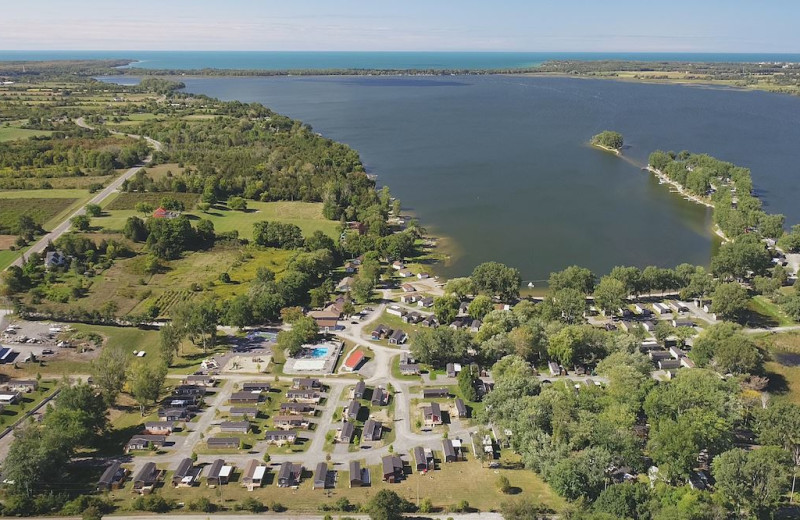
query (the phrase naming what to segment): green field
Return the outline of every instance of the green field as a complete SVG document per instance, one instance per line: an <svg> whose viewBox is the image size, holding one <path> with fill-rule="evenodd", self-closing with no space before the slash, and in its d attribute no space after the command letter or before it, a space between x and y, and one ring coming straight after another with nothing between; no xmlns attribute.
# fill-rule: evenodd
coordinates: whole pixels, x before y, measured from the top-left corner
<svg viewBox="0 0 800 520"><path fill-rule="evenodd" d="M206 219L212 221L217 233L237 230L242 238L252 239L253 223L266 220L294 224L301 228L304 235L308 236L319 230L332 237L337 237L338 222L325 219L322 214L322 203L288 202L262 202L248 201L248 211L231 211L222 205L216 205L206 212L191 210L183 212L192 219ZM92 219L92 225L104 229L118 231L123 229L126 220L132 216L143 216L133 209L137 202L145 201L156 206L163 196L184 196L188 199L194 196L194 201L198 199L198 194L142 193L122 193L104 208L105 216ZM194 205L185 202L187 208Z"/></svg>
<svg viewBox="0 0 800 520"><path fill-rule="evenodd" d="M8 141L27 138L35 136L49 135L53 132L48 131L26 129L15 127L0 127L0 142Z"/></svg>
<svg viewBox="0 0 800 520"><path fill-rule="evenodd" d="M69 210L78 200L74 198L5 198L0 206L0 234L16 234L20 232L17 225L19 218L24 215L30 216L38 224L44 226L57 216Z"/></svg>
<svg viewBox="0 0 800 520"><path fill-rule="evenodd" d="M137 203L143 202L148 203L155 207L159 206L162 199L166 197L173 198L183 203L187 209L192 209L199 199L199 194L191 193L161 192L148 192L144 193L130 192L122 192L112 199L106 204L104 209L109 211L120 210L134 210Z"/></svg>

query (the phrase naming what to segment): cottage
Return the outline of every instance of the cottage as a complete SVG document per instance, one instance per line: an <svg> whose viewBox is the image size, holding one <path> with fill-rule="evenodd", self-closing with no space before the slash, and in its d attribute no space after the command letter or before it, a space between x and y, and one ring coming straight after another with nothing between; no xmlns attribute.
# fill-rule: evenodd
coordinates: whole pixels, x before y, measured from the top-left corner
<svg viewBox="0 0 800 520"><path fill-rule="evenodd" d="M415 303L421 296L417 293L405 293L400 296L400 300L402 303L409 304Z"/></svg>
<svg viewBox="0 0 800 520"><path fill-rule="evenodd" d="M452 440L448 439L443 439L443 446L444 462L455 462L458 458L457 453L454 447Z"/></svg>
<svg viewBox="0 0 800 520"><path fill-rule="evenodd" d="M432 297L425 297L418 300L417 303L418 306L424 308L429 308L433 306L434 302L434 298Z"/></svg>
<svg viewBox="0 0 800 520"><path fill-rule="evenodd" d="M175 396L201 396L205 395L206 391L204 386L189 384L182 384L184 385L179 385L174 388L172 394Z"/></svg>
<svg viewBox="0 0 800 520"><path fill-rule="evenodd" d="M180 461L173 474L172 480L171 480L173 487L192 487L199 473L195 470L193 462L191 458L185 458Z"/></svg>
<svg viewBox="0 0 800 520"><path fill-rule="evenodd" d="M681 365L680 361L675 359L662 359L657 362L657 367L661 370L675 369L680 367Z"/></svg>
<svg viewBox="0 0 800 520"><path fill-rule="evenodd" d="M351 393L353 399L362 399L366 390L366 386L365 381L361 380L356 383Z"/></svg>
<svg viewBox="0 0 800 520"><path fill-rule="evenodd" d="M364 425L363 430L362 442L365 441L380 441L382 434L382 424L379 422L372 419L368 419Z"/></svg>
<svg viewBox="0 0 800 520"><path fill-rule="evenodd" d="M166 397L162 402L162 406L170 408L180 408L190 410L196 410L202 402L202 396L190 395L179 396L174 395Z"/></svg>
<svg viewBox="0 0 800 520"><path fill-rule="evenodd" d="M230 396L229 401L232 404L258 404L261 400L261 392L259 391L254 392L246 391L239 391L235 392Z"/></svg>
<svg viewBox="0 0 800 520"><path fill-rule="evenodd" d="M337 440L342 443L347 444L351 443L354 437L355 432L355 428L352 422L343 422L341 426L337 431Z"/></svg>
<svg viewBox="0 0 800 520"><path fill-rule="evenodd" d="M475 333L479 332L480 329L482 325L482 321L477 319L475 319L470 322L469 328L470 332Z"/></svg>
<svg viewBox="0 0 800 520"><path fill-rule="evenodd" d="M328 310L323 310L321 311L310 311L306 314L313 319L317 325L320 331L327 333L337 330L338 326L338 321L341 313L336 311Z"/></svg>
<svg viewBox="0 0 800 520"><path fill-rule="evenodd" d="M240 438L236 437L210 437L206 439L207 448L212 449L238 449L241 443Z"/></svg>
<svg viewBox="0 0 800 520"><path fill-rule="evenodd" d="M226 465L224 459L215 459L209 468L206 479L207 485L210 487L214 487L224 485L228 483L233 472L233 466Z"/></svg>
<svg viewBox="0 0 800 520"><path fill-rule="evenodd" d="M445 398L449 397L449 390L446 388L424 388L423 391L423 398L428 399Z"/></svg>
<svg viewBox="0 0 800 520"><path fill-rule="evenodd" d="M419 364L413 363L404 363L401 361L399 365L400 374L406 376L419 375L420 371Z"/></svg>
<svg viewBox="0 0 800 520"><path fill-rule="evenodd" d="M402 322L410 324L416 324L423 320L423 316L420 312L412 311L402 317Z"/></svg>
<svg viewBox="0 0 800 520"><path fill-rule="evenodd" d="M308 429L310 425L308 419L298 415L278 415L273 418L273 421L276 428L284 430L290 430L295 428Z"/></svg>
<svg viewBox="0 0 800 520"><path fill-rule="evenodd" d="M450 363L446 364L445 370L448 377L454 378L458 376L462 369L461 363Z"/></svg>
<svg viewBox="0 0 800 520"><path fill-rule="evenodd" d="M270 383L264 382L244 382L241 387L242 391L249 392L269 392L271 388Z"/></svg>
<svg viewBox="0 0 800 520"><path fill-rule="evenodd" d="M667 314L671 312L671 310L669 306L663 303L654 303L653 306L654 311L658 314L661 315Z"/></svg>
<svg viewBox="0 0 800 520"><path fill-rule="evenodd" d="M305 390L320 389L321 385L320 380L315 378L293 378L292 383L292 389L297 390Z"/></svg>
<svg viewBox="0 0 800 520"><path fill-rule="evenodd" d="M156 421L152 422L145 422L145 433L152 435L160 435L164 436L172 434L176 428L176 423L173 421Z"/></svg>
<svg viewBox="0 0 800 520"><path fill-rule="evenodd" d="M431 427L443 424L441 409L439 404L434 402L429 405L422 408L424 422L425 426Z"/></svg>
<svg viewBox="0 0 800 520"><path fill-rule="evenodd" d="M389 396L388 392L384 389L380 387L375 387L372 394L371 404L374 406L384 406L388 404Z"/></svg>
<svg viewBox="0 0 800 520"><path fill-rule="evenodd" d="M393 331L387 326L383 324L379 324L371 333L371 340L379 340L389 336Z"/></svg>
<svg viewBox="0 0 800 520"><path fill-rule="evenodd" d="M313 477L312 489L324 489L327 487L328 477L328 468L327 463L323 462L318 463L314 472Z"/></svg>
<svg viewBox="0 0 800 520"><path fill-rule="evenodd" d="M352 372L358 370L362 364L366 359L364 354L360 349L352 351L343 364L342 369L343 371Z"/></svg>
<svg viewBox="0 0 800 520"><path fill-rule="evenodd" d="M287 403L281 403L280 409L280 413L284 415L314 415L315 411L315 407L311 404L305 403L285 402Z"/></svg>
<svg viewBox="0 0 800 520"><path fill-rule="evenodd" d="M457 397L454 402L454 407L451 412L454 417L463 418L469 418L469 412L463 400Z"/></svg>
<svg viewBox="0 0 800 520"><path fill-rule="evenodd" d="M430 315L426 317L420 322L421 325L432 328L436 328L440 325L438 321L434 315Z"/></svg>
<svg viewBox="0 0 800 520"><path fill-rule="evenodd" d="M22 397L20 392L16 391L6 391L4 392L0 392L0 405L5 406L13 405L21 401Z"/></svg>
<svg viewBox="0 0 800 520"><path fill-rule="evenodd" d="M401 269L398 271L398 275L402 278L409 278L414 276L413 274L410 270L406 269Z"/></svg>
<svg viewBox="0 0 800 520"><path fill-rule="evenodd" d="M152 218L159 219L172 219L177 218L180 214L175 211L167 210L163 207L159 207L152 213Z"/></svg>
<svg viewBox="0 0 800 520"><path fill-rule="evenodd" d="M228 414L232 417L244 417L254 419L258 417L258 409L254 407L231 407Z"/></svg>
<svg viewBox="0 0 800 520"><path fill-rule="evenodd" d="M201 386L208 387L214 387L215 380L212 376L204 375L198 375L196 374L187 376L183 381L184 384L188 384Z"/></svg>
<svg viewBox="0 0 800 520"><path fill-rule="evenodd" d="M688 357L685 356L679 359L680 363L683 367L691 369L691 368L695 368L695 362Z"/></svg>
<svg viewBox="0 0 800 520"><path fill-rule="evenodd" d="M472 322L467 318L457 318L448 326L454 330L458 330L466 328Z"/></svg>
<svg viewBox="0 0 800 520"><path fill-rule="evenodd" d="M413 293L417 291L416 287L413 285L408 283L404 283L401 287L404 293Z"/></svg>
<svg viewBox="0 0 800 520"><path fill-rule="evenodd" d="M671 356L675 359L680 359L684 357L688 354L677 346L673 346L669 348L669 352Z"/></svg>
<svg viewBox="0 0 800 520"><path fill-rule="evenodd" d="M426 279L427 279L431 276L426 272L422 272L417 274L417 278L421 280Z"/></svg>
<svg viewBox="0 0 800 520"><path fill-rule="evenodd" d="M297 433L291 430L287 431L277 430L272 431L267 431L265 434L265 439L268 444L272 444L280 446L294 444L297 438Z"/></svg>
<svg viewBox="0 0 800 520"><path fill-rule="evenodd" d="M250 429L250 423L247 421L223 421L220 425L220 431L223 433L236 433L247 434Z"/></svg>
<svg viewBox="0 0 800 520"><path fill-rule="evenodd" d="M654 332L655 330L656 323L652 321L648 320L642 322L642 326L646 331L650 332Z"/></svg>
<svg viewBox="0 0 800 520"><path fill-rule="evenodd" d="M147 462L136 475L133 480L133 492L135 492L143 495L151 493L155 487L162 474L154 462Z"/></svg>
<svg viewBox="0 0 800 520"><path fill-rule="evenodd" d="M113 461L106 469L98 480L96 487L97 491L100 492L115 490L121 488L124 484L125 479L129 472L124 468L122 468L120 461Z"/></svg>
<svg viewBox="0 0 800 520"><path fill-rule="evenodd" d="M388 340L389 344L398 345L404 344L408 337L406 333L401 329L397 329L393 333Z"/></svg>
<svg viewBox="0 0 800 520"><path fill-rule="evenodd" d="M392 315L399 317L405 316L404 315L408 312L398 305L391 305L386 309L386 313Z"/></svg>
<svg viewBox="0 0 800 520"><path fill-rule="evenodd" d="M392 268L395 270L399 271L404 269L406 267L405 266L404 262L400 261L394 261L392 264Z"/></svg>
<svg viewBox="0 0 800 520"><path fill-rule="evenodd" d="M652 312L642 304L637 303L633 305L634 309L634 312L639 315L646 316L648 316L652 314Z"/></svg>
<svg viewBox="0 0 800 520"><path fill-rule="evenodd" d="M337 284L336 289L337 292L350 292L354 279L353 277L348 276L344 278ZM351 268L354 270L356 268Z"/></svg>
<svg viewBox="0 0 800 520"><path fill-rule="evenodd" d="M139 451L153 448L157 449L163 447L166 442L166 435L148 435L140 434L132 437L125 446L125 452L128 453L131 451Z"/></svg>
<svg viewBox="0 0 800 520"><path fill-rule="evenodd" d="M11 379L5 386L7 390L14 392L21 392L28 393L37 390L39 386L38 381L34 379Z"/></svg>
<svg viewBox="0 0 800 520"><path fill-rule="evenodd" d="M299 485L303 469L302 465L292 463L287 461L281 464L276 481L278 487L290 487Z"/></svg>
<svg viewBox="0 0 800 520"><path fill-rule="evenodd" d="M343 413L345 418L349 420L354 420L356 419L361 408L360 403L356 400L352 400L348 405L344 407Z"/></svg>
<svg viewBox="0 0 800 520"><path fill-rule="evenodd" d="M673 327L694 327L695 325L691 320L687 319L673 319L672 322Z"/></svg>
<svg viewBox="0 0 800 520"><path fill-rule="evenodd" d="M364 485L364 482L362 478L362 471L359 461L351 461L349 464L349 487L360 487Z"/></svg>
<svg viewBox="0 0 800 520"><path fill-rule="evenodd" d="M426 454L426 450L421 447L422 446L418 446L413 448L413 452L415 463L415 467L417 471L427 471L433 468L433 463L432 454L430 457Z"/></svg>
<svg viewBox="0 0 800 520"><path fill-rule="evenodd" d="M176 422L188 420L190 415L187 409L179 408L165 408L159 410L158 415L159 419L163 421L171 421Z"/></svg>
<svg viewBox="0 0 800 520"><path fill-rule="evenodd" d="M385 482L392 483L398 482L401 480L403 473L403 464L401 459L397 456L391 455L387 455L382 458L382 463L383 479Z"/></svg>
<svg viewBox="0 0 800 520"><path fill-rule="evenodd" d="M268 469L266 465L254 459L250 459L246 465L242 477L242 486L248 489L249 492L261 487L265 476Z"/></svg>
<svg viewBox="0 0 800 520"><path fill-rule="evenodd" d="M312 390L288 390L286 394L287 399L294 402L318 404L321 400L321 396L319 392Z"/></svg>

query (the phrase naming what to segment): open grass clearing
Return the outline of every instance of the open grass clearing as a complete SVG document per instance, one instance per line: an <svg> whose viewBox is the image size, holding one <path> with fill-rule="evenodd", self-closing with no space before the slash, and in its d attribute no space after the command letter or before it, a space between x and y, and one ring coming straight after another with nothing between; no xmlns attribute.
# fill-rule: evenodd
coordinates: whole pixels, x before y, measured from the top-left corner
<svg viewBox="0 0 800 520"><path fill-rule="evenodd" d="M4 126L0 126L0 142L10 141L20 139L26 139L30 137L46 135L49 135L53 132L42 130L27 129L11 126L6 127Z"/></svg>

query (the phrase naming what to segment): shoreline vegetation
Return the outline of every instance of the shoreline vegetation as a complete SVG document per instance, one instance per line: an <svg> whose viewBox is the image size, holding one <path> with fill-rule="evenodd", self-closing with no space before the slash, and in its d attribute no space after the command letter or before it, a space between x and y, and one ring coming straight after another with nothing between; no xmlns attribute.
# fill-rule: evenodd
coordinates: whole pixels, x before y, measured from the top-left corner
<svg viewBox="0 0 800 520"><path fill-rule="evenodd" d="M550 60L533 67L482 69L295 69L274 70L252 69L148 69L134 67L137 60L131 59L106 60L0 61L0 77L37 77L49 74L96 76L103 75L156 76L353 76L447 76L470 75L524 75L572 77L686 85L706 85L800 95L800 63L782 62L750 63L746 62L721 62L717 63L672 61L660 62L616 60L583 61L579 60Z"/></svg>

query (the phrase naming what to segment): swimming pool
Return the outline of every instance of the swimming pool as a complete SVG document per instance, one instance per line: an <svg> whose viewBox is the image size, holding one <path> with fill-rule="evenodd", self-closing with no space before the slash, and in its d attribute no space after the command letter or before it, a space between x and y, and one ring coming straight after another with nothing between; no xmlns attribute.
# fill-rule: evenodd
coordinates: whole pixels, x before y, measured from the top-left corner
<svg viewBox="0 0 800 520"><path fill-rule="evenodd" d="M327 347L316 347L312 349L311 353L311 357L314 358L322 358L327 357L329 352L329 348Z"/></svg>

